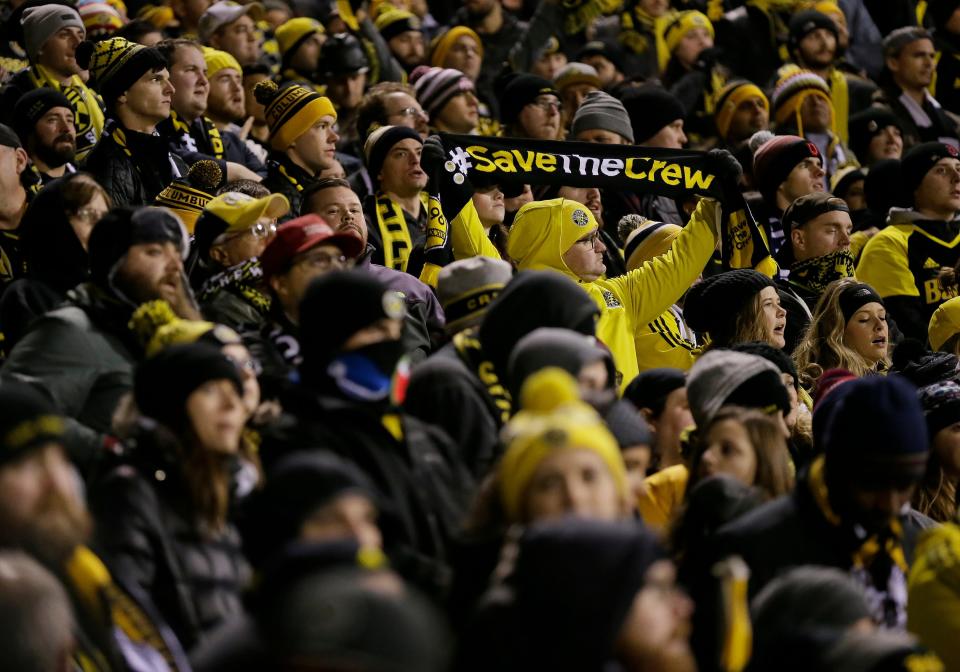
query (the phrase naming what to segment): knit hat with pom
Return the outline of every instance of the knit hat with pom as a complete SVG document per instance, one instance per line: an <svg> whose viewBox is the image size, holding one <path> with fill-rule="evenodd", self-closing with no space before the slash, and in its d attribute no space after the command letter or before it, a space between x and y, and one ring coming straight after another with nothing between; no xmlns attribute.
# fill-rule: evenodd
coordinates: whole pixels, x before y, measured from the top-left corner
<svg viewBox="0 0 960 672"><path fill-rule="evenodd" d="M804 101L811 96L818 96L824 100L830 105L831 113L831 124L833 117L833 105L828 84L824 79L812 71L797 68L789 70L778 80L772 96L772 115L778 127L793 122L800 135L804 134L801 116L801 108Z"/></svg>
<svg viewBox="0 0 960 672"><path fill-rule="evenodd" d="M206 205L213 197L215 192L224 182L225 176L217 163L212 160L203 160L193 163L186 178L180 178L171 183L156 197L154 205L166 207L178 215L189 233L193 234L197 220Z"/></svg>
<svg viewBox="0 0 960 672"><path fill-rule="evenodd" d="M254 90L254 94L258 102L265 106L265 116L270 132L269 141L274 150L283 151L290 147L294 141L306 132L323 116L332 116L335 120L338 114L329 98L320 95L315 91L297 84L292 84L281 89L272 80L266 80L257 84Z"/></svg>
<svg viewBox="0 0 960 672"><path fill-rule="evenodd" d="M501 438L508 447L499 467L500 499L509 522L522 522L526 516L526 502L531 481L541 463L554 452L564 450L584 450L596 453L608 467L618 492L623 497L627 496L626 472L618 443L597 413L578 398L577 385L573 377L562 369L550 367L530 376L523 385L520 397L521 409L505 427Z"/></svg>
<svg viewBox="0 0 960 672"><path fill-rule="evenodd" d="M167 67L167 62L159 50L135 43L119 37L96 42L85 41L76 48L76 59L81 68L89 70L91 77L91 85L102 96L109 107L117 97L121 96L144 74L155 69Z"/></svg>
<svg viewBox="0 0 960 672"><path fill-rule="evenodd" d="M206 342L221 347L225 345L244 343L236 331L224 325L198 320L186 320L179 318L166 300L156 300L143 303L133 314L128 324L142 343L147 357L152 357L165 348L173 345L198 342Z"/></svg>

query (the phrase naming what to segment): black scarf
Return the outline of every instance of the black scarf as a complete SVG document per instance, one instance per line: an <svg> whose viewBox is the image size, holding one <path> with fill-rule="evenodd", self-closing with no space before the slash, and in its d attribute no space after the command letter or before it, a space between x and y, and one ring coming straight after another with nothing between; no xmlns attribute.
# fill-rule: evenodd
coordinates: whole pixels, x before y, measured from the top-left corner
<svg viewBox="0 0 960 672"><path fill-rule="evenodd" d="M768 245L738 188L725 183L709 170L708 160L703 152L645 147L562 141L547 141L512 138L494 138L440 134L449 159L444 166L448 172L457 172L485 182L587 187L663 196L680 200L696 194L715 198L724 204L722 231L722 259L726 268L755 268L771 275L776 271L776 264L770 256Z"/></svg>
<svg viewBox="0 0 960 672"><path fill-rule="evenodd" d="M791 266L788 283L796 286L819 297L830 283L836 280L854 276L855 265L853 255L847 250L839 250L829 254L799 262Z"/></svg>

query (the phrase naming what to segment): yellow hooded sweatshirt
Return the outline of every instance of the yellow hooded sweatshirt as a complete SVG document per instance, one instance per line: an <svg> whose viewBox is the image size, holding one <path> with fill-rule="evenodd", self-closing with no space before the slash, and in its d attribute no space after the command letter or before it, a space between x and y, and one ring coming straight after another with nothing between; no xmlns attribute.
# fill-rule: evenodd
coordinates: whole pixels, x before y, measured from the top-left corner
<svg viewBox="0 0 960 672"><path fill-rule="evenodd" d="M595 218L585 206L575 201L559 198L529 203L521 208L510 231L507 252L521 270L553 270L563 273L579 283L596 302L601 312L596 331L597 337L611 350L620 379L621 391L639 372L634 338L637 332L655 319L680 298L702 271L716 247L720 220L720 204L712 199L702 199L690 219L668 252L617 278L584 281L566 266L563 256L576 242L588 236L599 227Z"/></svg>

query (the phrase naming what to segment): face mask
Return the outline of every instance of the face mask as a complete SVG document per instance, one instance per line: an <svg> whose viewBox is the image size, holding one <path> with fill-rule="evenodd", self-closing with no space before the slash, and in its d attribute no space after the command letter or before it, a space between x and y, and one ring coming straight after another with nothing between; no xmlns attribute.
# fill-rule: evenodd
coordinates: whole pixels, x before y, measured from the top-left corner
<svg viewBox="0 0 960 672"><path fill-rule="evenodd" d="M790 270L790 281L808 288L817 294L821 294L831 282L844 278L853 277L855 267L853 255L847 250L839 250L832 253L794 264Z"/></svg>
<svg viewBox="0 0 960 672"><path fill-rule="evenodd" d="M395 369L404 352L401 341L388 341L374 343L339 355L328 366L327 373L336 384L339 390L349 398L364 401L382 401L389 396L391 389L391 380Z"/></svg>

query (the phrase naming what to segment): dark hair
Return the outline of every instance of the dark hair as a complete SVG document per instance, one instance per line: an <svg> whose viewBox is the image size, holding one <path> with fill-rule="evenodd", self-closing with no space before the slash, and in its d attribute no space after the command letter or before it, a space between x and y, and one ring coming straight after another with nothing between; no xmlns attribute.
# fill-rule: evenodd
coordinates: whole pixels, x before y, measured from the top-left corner
<svg viewBox="0 0 960 672"><path fill-rule="evenodd" d="M347 180L340 178L323 178L313 182L303 191L302 196L300 214L306 214L310 201L315 194L330 188L345 188L353 190L350 184Z"/></svg>
<svg viewBox="0 0 960 672"><path fill-rule="evenodd" d="M167 62L171 67L176 61L175 55L178 49L185 47L197 49L202 54L202 46L198 41L182 38L169 38L161 41L156 46Z"/></svg>
<svg viewBox="0 0 960 672"><path fill-rule="evenodd" d="M230 192L240 193L257 199L264 198L270 195L270 190L264 187L262 183L246 179L239 179L225 184L216 191L217 196Z"/></svg>
<svg viewBox="0 0 960 672"><path fill-rule="evenodd" d="M61 190L61 195L67 216L74 215L92 200L95 195L100 194L104 200L108 209L112 207L112 202L108 193L89 173L78 173L76 177L68 181L65 181Z"/></svg>
<svg viewBox="0 0 960 672"><path fill-rule="evenodd" d="M357 129L361 140L365 140L369 133L379 127L387 124L386 114L385 99L390 94L400 92L405 93L416 99L415 90L408 84L396 82L381 82L370 89L364 96L357 109Z"/></svg>
<svg viewBox="0 0 960 672"><path fill-rule="evenodd" d="M118 30L112 35L116 37L121 37L131 42L140 43L140 41L145 35L156 32L162 34L161 30L148 21L141 19L132 19L129 23Z"/></svg>
<svg viewBox="0 0 960 672"><path fill-rule="evenodd" d="M244 77L256 75L271 75L270 67L266 64L258 62L250 65L246 65L242 66L242 76Z"/></svg>

